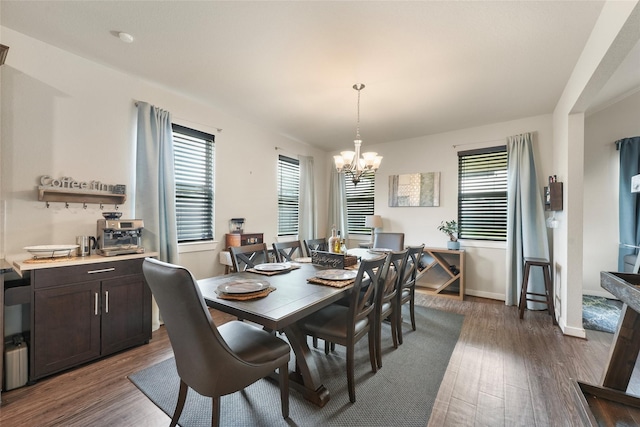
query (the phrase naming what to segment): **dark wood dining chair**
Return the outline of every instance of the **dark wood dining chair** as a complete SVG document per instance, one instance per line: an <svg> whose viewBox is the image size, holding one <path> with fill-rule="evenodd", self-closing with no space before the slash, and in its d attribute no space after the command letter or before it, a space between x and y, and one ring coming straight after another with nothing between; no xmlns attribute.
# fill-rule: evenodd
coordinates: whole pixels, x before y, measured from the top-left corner
<svg viewBox="0 0 640 427"><path fill-rule="evenodd" d="M240 272L253 267L258 264L264 263L268 263L269 259L267 247L265 243L256 244L232 247L229 247L234 270Z"/></svg>
<svg viewBox="0 0 640 427"><path fill-rule="evenodd" d="M277 262L293 261L293 259L298 257L302 257L302 246L300 241L292 241L288 242L276 242L272 244L273 248L276 258Z"/></svg>
<svg viewBox="0 0 640 427"><path fill-rule="evenodd" d="M319 238L317 239L307 239L303 240L303 242L306 254L307 257L311 257L311 251L328 251L328 243L326 238Z"/></svg>
<svg viewBox="0 0 640 427"><path fill-rule="evenodd" d="M397 298L398 315L397 330L397 335L399 344L403 344L402 327L402 306L408 302L412 329L416 331L415 312L415 293L418 270L425 245L423 244L418 246L409 246L407 261L404 269L404 273L398 293Z"/></svg>
<svg viewBox="0 0 640 427"><path fill-rule="evenodd" d="M382 256L371 260L365 260L361 262L350 296L350 302L348 306L337 304L332 304L302 319L299 323L300 327L306 335L319 338L331 343L345 346L347 355L346 360L348 389L350 401L356 403L354 363L355 345L362 337L368 336L370 362L373 373L377 372L377 364L375 354L375 300L376 290L379 286L386 257Z"/></svg>
<svg viewBox="0 0 640 427"><path fill-rule="evenodd" d="M372 248L380 248L389 249L393 251L402 251L404 248L404 233L390 232L382 232L378 233L375 233Z"/></svg>
<svg viewBox="0 0 640 427"><path fill-rule="evenodd" d="M381 278L381 284L376 297L376 356L378 369L382 367L382 324L387 318L390 322L393 347L398 348L397 328L400 318L397 295L403 278L403 273L407 259L408 253L408 249L401 251L395 251L388 254Z"/></svg>
<svg viewBox="0 0 640 427"><path fill-rule="evenodd" d="M212 426L218 426L220 415L220 397L239 391L278 370L279 375L282 416L286 419L289 415L289 398L288 365L290 358L290 348L288 343L264 330L251 325L247 322L231 321L216 328L193 275L185 268L146 257L143 263L143 274L159 307L173 351L180 382L178 399L170 425L175 427L180 417L190 387L202 396L212 397Z"/></svg>

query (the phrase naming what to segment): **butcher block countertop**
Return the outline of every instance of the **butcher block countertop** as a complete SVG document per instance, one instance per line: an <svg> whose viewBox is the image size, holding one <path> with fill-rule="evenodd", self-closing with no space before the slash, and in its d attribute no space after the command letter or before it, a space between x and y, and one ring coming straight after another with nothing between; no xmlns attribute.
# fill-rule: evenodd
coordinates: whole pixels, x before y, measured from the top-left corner
<svg viewBox="0 0 640 427"><path fill-rule="evenodd" d="M13 267L15 272L21 276L27 271L48 268L73 266L112 262L149 257L156 257L160 254L157 252L148 252L140 254L128 254L112 256L91 255L83 257L76 256L68 257L44 258L37 259L31 258L26 258L21 261L13 261Z"/></svg>

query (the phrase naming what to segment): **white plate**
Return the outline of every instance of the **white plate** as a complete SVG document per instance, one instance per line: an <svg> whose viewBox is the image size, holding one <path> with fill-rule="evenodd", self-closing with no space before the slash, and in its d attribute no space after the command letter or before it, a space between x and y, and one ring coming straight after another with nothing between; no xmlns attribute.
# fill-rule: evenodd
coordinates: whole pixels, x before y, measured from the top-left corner
<svg viewBox="0 0 640 427"><path fill-rule="evenodd" d="M259 264L254 266L254 269L258 271L272 272L273 271L281 271L289 269L292 266L288 263L262 263L264 264Z"/></svg>
<svg viewBox="0 0 640 427"><path fill-rule="evenodd" d="M374 253L386 253L394 251L392 249L384 248L371 248L370 247L369 252Z"/></svg>
<svg viewBox="0 0 640 427"><path fill-rule="evenodd" d="M355 270L327 269L329 270L323 270L316 273L316 277L323 279L330 280L349 280L355 278L357 275L357 271Z"/></svg>
<svg viewBox="0 0 640 427"><path fill-rule="evenodd" d="M217 289L220 292L228 294L240 294L251 293L261 291L269 287L269 283L265 281L254 280L246 279L240 279L219 285Z"/></svg>
<svg viewBox="0 0 640 427"><path fill-rule="evenodd" d="M31 253L35 257L53 257L70 256L72 251L78 248L80 245L39 245L37 246L32 246L24 247L24 249Z"/></svg>
<svg viewBox="0 0 640 427"><path fill-rule="evenodd" d="M312 262L312 258L310 257L302 257L298 258L294 258L294 261L300 263L310 263Z"/></svg>

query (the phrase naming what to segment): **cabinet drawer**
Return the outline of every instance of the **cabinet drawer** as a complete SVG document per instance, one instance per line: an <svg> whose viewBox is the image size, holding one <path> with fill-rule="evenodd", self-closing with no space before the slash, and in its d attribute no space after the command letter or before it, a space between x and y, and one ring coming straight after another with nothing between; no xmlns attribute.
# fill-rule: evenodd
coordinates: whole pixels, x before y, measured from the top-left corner
<svg viewBox="0 0 640 427"><path fill-rule="evenodd" d="M32 271L32 282L35 289L57 286L118 277L124 275L141 274L143 258L139 259L125 260L75 266L41 269Z"/></svg>

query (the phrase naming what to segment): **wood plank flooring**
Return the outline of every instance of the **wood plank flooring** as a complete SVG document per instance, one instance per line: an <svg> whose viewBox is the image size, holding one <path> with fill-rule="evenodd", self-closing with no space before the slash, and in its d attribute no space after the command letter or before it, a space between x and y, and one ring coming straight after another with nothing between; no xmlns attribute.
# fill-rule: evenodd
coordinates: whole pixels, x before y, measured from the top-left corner
<svg viewBox="0 0 640 427"><path fill-rule="evenodd" d="M570 394L569 379L574 378L591 383L599 383L608 355L613 334L588 331L588 340L564 337L545 312L526 312L523 320L518 319L517 308L505 306L502 302L469 297L462 301L436 296L417 294L417 304L465 315L462 331L439 391L428 426L577 426L581 423ZM143 395L126 377L132 373L171 357L172 351L165 330L154 331L151 343L40 381L34 385L2 393L0 408L0 426L168 426L169 418ZM215 323L222 324L231 317L212 310ZM640 390L640 384L635 373L629 391ZM430 363L417 358L416 363Z"/></svg>

